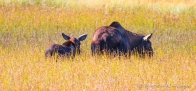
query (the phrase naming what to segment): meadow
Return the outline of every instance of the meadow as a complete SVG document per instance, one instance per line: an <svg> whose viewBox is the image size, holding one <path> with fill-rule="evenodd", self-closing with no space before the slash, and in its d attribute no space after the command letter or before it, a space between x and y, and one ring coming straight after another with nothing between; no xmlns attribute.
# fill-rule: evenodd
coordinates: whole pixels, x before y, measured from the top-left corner
<svg viewBox="0 0 196 91"><path fill-rule="evenodd" d="M97 0L20 0L2 0L0 3L0 91L27 90L56 91L63 90L68 91L95 90L101 91L109 90L111 91L116 90L118 91L143 90L196 90L196 0L107 0L103 1ZM153 33L151 40L154 51L154 55L152 59L146 58L147 59L139 58L134 55L128 58L122 57L120 58L103 55L92 57L90 46L94 31L101 26L106 26L114 21L118 21L126 29L133 32L146 35L150 33ZM57 59L58 63L55 59L45 59L44 50L51 44L56 43L61 44L65 41L61 35L61 33L76 37L87 32L88 35L86 40L82 41L81 45L82 53L76 56L73 60L65 59Z"/></svg>

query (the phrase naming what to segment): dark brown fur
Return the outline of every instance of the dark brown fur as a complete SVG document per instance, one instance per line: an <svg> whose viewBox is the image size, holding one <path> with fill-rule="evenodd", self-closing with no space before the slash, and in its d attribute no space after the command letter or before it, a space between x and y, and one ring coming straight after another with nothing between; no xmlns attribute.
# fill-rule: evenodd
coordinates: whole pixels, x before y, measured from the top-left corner
<svg viewBox="0 0 196 91"><path fill-rule="evenodd" d="M46 49L45 51L45 55L48 56L54 56L55 54L59 56L64 56L62 57L66 56L70 57L71 55L72 59L74 56L75 58L76 50L79 55L80 51L80 42L86 39L87 35L88 34L84 34L80 36L77 38L71 37L73 38L71 38L63 33L62 32L62 37L66 40L68 40L61 45L59 44L53 44Z"/></svg>
<svg viewBox="0 0 196 91"><path fill-rule="evenodd" d="M73 42L68 40L69 41L64 42L62 45L58 44L53 44L46 49L45 52L45 56L51 56L49 57L56 55L63 57L73 57L71 58L75 57L76 50L75 45Z"/></svg>
<svg viewBox="0 0 196 91"><path fill-rule="evenodd" d="M113 22L108 26L104 26L99 28L95 31L91 45L92 54L95 55L93 54L99 53L103 53L104 51L109 52L114 52L123 53L125 54L130 53L134 50L143 56L144 55L148 52L151 57L153 52L151 45L151 41L150 43L149 39L144 41L145 40L143 40L145 36L140 34L133 33L129 31L128 31L121 26L118 22ZM145 50L144 52L142 51Z"/></svg>

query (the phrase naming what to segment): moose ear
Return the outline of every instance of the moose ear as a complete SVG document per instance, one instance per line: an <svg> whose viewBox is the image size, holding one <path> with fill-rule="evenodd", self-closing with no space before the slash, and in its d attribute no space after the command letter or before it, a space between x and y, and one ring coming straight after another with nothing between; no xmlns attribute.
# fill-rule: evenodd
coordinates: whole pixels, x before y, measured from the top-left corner
<svg viewBox="0 0 196 91"><path fill-rule="evenodd" d="M148 41L152 36L152 33L144 37L143 38L144 41Z"/></svg>
<svg viewBox="0 0 196 91"><path fill-rule="evenodd" d="M87 36L87 34L82 34L84 35L79 36L78 40L81 41L85 40Z"/></svg>
<svg viewBox="0 0 196 91"><path fill-rule="evenodd" d="M69 40L71 38L63 33L62 34L62 35L65 40Z"/></svg>

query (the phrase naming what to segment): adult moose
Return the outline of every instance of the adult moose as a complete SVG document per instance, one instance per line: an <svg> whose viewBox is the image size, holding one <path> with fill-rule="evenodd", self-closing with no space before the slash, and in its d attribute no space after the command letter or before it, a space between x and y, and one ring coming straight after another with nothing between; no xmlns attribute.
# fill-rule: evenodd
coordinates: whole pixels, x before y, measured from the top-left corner
<svg viewBox="0 0 196 91"><path fill-rule="evenodd" d="M62 34L63 38L66 40L68 40L61 45L59 44L53 44L46 49L45 52L45 56L50 56L50 57L55 55L56 54L59 56L64 56L62 57L66 56L71 57L69 56L75 57L76 51L79 55L80 53L80 44L81 44L80 42L86 39L87 35L88 34L84 34L80 36L78 37L80 38L71 37L73 38L71 38L63 33Z"/></svg>
<svg viewBox="0 0 196 91"><path fill-rule="evenodd" d="M150 38L152 37L152 33L146 36L139 34L134 33L127 30L122 27L119 22L114 21L108 26L104 26L99 28L95 31L91 45L92 56L98 53L99 53L103 54L104 52L109 53L113 53L113 52L117 53L121 53L125 54L135 52L133 53L138 53L141 57L145 57L145 55L149 55L147 56L151 57L153 56L153 50L151 46Z"/></svg>

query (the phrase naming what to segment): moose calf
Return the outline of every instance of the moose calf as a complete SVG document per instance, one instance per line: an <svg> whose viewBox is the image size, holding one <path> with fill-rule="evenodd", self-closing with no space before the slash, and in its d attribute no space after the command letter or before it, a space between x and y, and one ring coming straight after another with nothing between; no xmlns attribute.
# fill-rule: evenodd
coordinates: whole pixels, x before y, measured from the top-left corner
<svg viewBox="0 0 196 91"><path fill-rule="evenodd" d="M45 51L45 56L48 57L48 56L50 57L56 55L62 57L70 57L74 58L77 51L78 54L80 54L80 43L81 45L80 41L82 41L86 39L87 35L88 34L84 34L80 36L78 37L80 38L75 38L73 37L71 38L63 33L62 34L63 38L66 40L68 40L61 45L59 44L53 44L48 47Z"/></svg>

